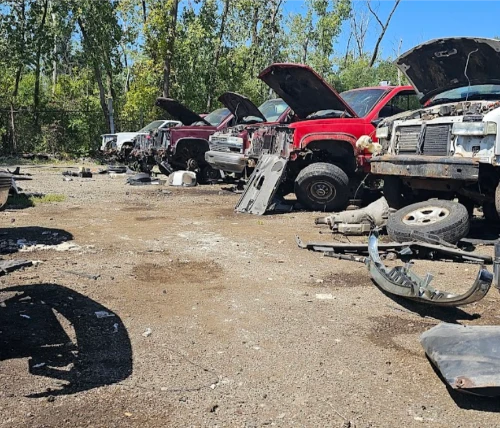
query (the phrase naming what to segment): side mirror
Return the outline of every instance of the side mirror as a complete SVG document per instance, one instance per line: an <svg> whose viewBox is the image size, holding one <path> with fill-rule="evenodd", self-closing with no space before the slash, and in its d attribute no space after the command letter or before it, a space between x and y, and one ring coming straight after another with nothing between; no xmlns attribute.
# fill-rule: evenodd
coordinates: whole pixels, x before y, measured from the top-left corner
<svg viewBox="0 0 500 428"><path fill-rule="evenodd" d="M383 118L379 118L377 119L376 119L371 122L372 124L375 128L382 122Z"/></svg>

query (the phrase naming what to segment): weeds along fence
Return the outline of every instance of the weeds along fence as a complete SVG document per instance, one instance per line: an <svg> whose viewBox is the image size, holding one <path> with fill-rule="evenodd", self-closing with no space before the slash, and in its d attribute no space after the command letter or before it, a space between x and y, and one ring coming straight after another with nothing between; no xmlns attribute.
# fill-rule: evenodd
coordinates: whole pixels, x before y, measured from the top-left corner
<svg viewBox="0 0 500 428"><path fill-rule="evenodd" d="M13 113L8 109L0 109L0 135L1 143L0 152L4 154L33 153L43 152L53 154L85 154L100 148L101 135L109 132L106 121L101 110L79 110L45 109L35 112L31 109L25 108L16 108ZM123 120L117 116L115 123L115 132L139 130L142 126L141 120Z"/></svg>

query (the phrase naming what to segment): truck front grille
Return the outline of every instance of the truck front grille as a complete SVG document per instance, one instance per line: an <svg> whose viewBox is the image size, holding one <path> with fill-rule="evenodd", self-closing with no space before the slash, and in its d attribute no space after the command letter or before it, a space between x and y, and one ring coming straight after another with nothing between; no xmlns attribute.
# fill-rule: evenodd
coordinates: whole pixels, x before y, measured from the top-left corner
<svg viewBox="0 0 500 428"><path fill-rule="evenodd" d="M407 127L403 127L399 129L400 133L399 138L399 153L416 153L418 145L418 142L421 131L421 126L409 126Z"/></svg>
<svg viewBox="0 0 500 428"><path fill-rule="evenodd" d="M227 137L221 136L212 136L210 142L210 150L214 151L223 152L241 152L243 148L243 143L239 141L237 142L229 141Z"/></svg>
<svg viewBox="0 0 500 428"><path fill-rule="evenodd" d="M445 156L449 153L451 134L451 125L447 124L443 125L429 125L424 127L418 126L399 127L398 144L398 153L417 153L419 146L419 140L422 130L425 134L423 140L421 150L421 155L434 156Z"/></svg>
<svg viewBox="0 0 500 428"><path fill-rule="evenodd" d="M451 129L450 125L446 124L447 125L433 125L427 126L425 136L423 148L423 155L434 156L444 156L448 155L449 151L451 134Z"/></svg>

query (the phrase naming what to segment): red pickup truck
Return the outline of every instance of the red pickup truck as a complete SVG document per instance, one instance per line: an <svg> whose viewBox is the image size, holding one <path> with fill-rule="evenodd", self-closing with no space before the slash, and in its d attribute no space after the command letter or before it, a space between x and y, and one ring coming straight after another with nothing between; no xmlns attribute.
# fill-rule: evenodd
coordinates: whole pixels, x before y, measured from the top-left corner
<svg viewBox="0 0 500 428"><path fill-rule="evenodd" d="M268 208L279 188L283 195L293 190L300 204L311 210L334 211L345 209L349 200L363 184L367 185L370 166L367 160L372 156L368 151L355 147L360 136L371 135L375 142L375 128L380 120L404 111L417 108L420 104L412 86L384 86L355 89L339 94L313 70L304 64L272 64L258 76L285 101L295 114L295 120L290 124L263 125L254 130L250 138L251 145L247 153L248 159L260 159L258 164L237 207L237 211L261 214ZM273 156L282 163L278 168L270 158L262 159L269 155ZM262 190L266 195L258 195ZM256 198L261 200L256 204ZM275 173L279 168L280 174Z"/></svg>

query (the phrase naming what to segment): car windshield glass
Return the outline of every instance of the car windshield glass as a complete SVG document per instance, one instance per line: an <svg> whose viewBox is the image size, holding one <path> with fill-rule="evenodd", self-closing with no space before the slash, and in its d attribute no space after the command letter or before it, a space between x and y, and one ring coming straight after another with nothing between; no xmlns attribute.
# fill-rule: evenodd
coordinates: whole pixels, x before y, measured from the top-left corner
<svg viewBox="0 0 500 428"><path fill-rule="evenodd" d="M147 133L153 130L155 130L159 128L163 123L165 121L159 120L158 120L150 123L146 126L137 132L142 133Z"/></svg>
<svg viewBox="0 0 500 428"><path fill-rule="evenodd" d="M373 88L371 89L351 90L340 93L340 95L345 102L350 106L359 117L364 117L373 109L377 102L387 90L383 88Z"/></svg>
<svg viewBox="0 0 500 428"><path fill-rule="evenodd" d="M430 102L430 104L438 104L440 103L457 101L469 99L479 99L483 98L488 99L500 99L500 85L489 84L485 85L475 85L457 88L446 91L435 96Z"/></svg>
<svg viewBox="0 0 500 428"><path fill-rule="evenodd" d="M288 106L282 99L275 99L269 100L264 102L259 108L260 112L261 112L268 122L274 122L278 120L280 116L284 113Z"/></svg>
<svg viewBox="0 0 500 428"><path fill-rule="evenodd" d="M211 124L211 125L216 126L220 124L230 113L230 111L226 108L222 108L215 110L206 116L205 115L204 120Z"/></svg>

